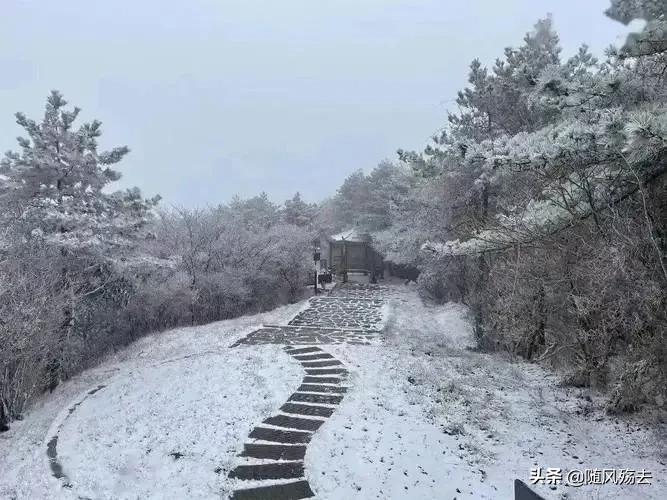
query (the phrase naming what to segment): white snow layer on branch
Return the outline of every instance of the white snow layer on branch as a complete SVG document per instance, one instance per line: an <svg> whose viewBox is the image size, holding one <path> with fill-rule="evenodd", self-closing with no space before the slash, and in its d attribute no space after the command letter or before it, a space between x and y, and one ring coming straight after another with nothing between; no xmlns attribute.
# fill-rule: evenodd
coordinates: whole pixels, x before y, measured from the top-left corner
<svg viewBox="0 0 667 500"><path fill-rule="evenodd" d="M511 223L513 219L508 218L507 224L499 228L483 230L475 237L462 242L458 239L441 243L428 241L422 245L421 250L443 255L466 255L506 249L516 244L534 241L553 232L558 228L567 226L575 217L572 213L547 201L541 201L537 202L531 201L529 208L519 223Z"/></svg>

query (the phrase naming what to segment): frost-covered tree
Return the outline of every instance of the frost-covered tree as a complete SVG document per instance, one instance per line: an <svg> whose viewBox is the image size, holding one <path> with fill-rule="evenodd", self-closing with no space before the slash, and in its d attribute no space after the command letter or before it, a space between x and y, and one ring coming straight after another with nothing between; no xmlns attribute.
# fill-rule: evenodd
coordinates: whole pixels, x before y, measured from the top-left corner
<svg viewBox="0 0 667 500"><path fill-rule="evenodd" d="M336 215L337 218L343 226L352 226L357 224L359 216L363 214L362 209L370 195L370 188L363 171L359 170L347 177L339 188L334 199Z"/></svg>
<svg viewBox="0 0 667 500"><path fill-rule="evenodd" d="M43 236L53 243L74 248L100 246L103 242L114 245L122 243L144 220L155 200L145 202L136 188L124 193L107 194L103 189L121 176L112 168L130 151L124 146L98 152L98 140L102 133L101 122L95 120L75 128L75 122L80 112L80 108L66 109L67 103L59 92L53 91L47 99L44 116L41 122L37 122L20 113L16 113L16 121L25 130L26 136L17 138L20 150L7 152L0 165L3 177L0 183L0 202L5 209L4 216L12 219L16 228L34 236Z"/></svg>
<svg viewBox="0 0 667 500"><path fill-rule="evenodd" d="M46 386L53 388L60 380L84 364L87 356L100 355L107 347L104 313L121 308L127 303L130 288L122 269L137 243L138 232L150 217L150 211L157 200L143 200L138 189L109 194L104 189L121 175L111 168L129 152L125 146L101 152L97 147L102 125L97 121L75 126L80 109L66 109L67 103L59 92L53 91L48 97L43 118L39 123L18 112L15 119L26 135L18 138L19 150L8 152L0 164L0 224L4 230L0 255L0 331L4 340L0 350L2 385L0 421L20 410L33 393ZM5 283L17 283L17 287L4 287Z"/></svg>
<svg viewBox="0 0 667 500"><path fill-rule="evenodd" d="M311 227L317 211L317 205L306 203L301 197L300 193L298 192L290 199L285 201L281 213L282 221L287 224L303 227Z"/></svg>
<svg viewBox="0 0 667 500"><path fill-rule="evenodd" d="M551 66L559 64L559 39L553 28L552 19L549 17L537 22L534 31L525 36L523 45L517 48L505 48L504 59L497 59L491 73L477 59L472 62L468 81L470 85L459 93L456 101L461 111L449 115L449 131L439 140L446 143L449 136L462 141L479 141L532 130L544 123L549 118L535 112L526 96L535 86L542 71Z"/></svg>
<svg viewBox="0 0 667 500"><path fill-rule="evenodd" d="M400 204L412 185L415 181L414 172L409 171L404 164L394 164L384 160L367 175L360 171L355 172L346 178L343 184L338 190L333 201L337 218L341 225L347 227L357 227L372 233L386 229L390 226L392 218L392 211Z"/></svg>
<svg viewBox="0 0 667 500"><path fill-rule="evenodd" d="M269 228L278 221L280 216L279 207L268 199L268 195L264 191L260 195L244 200L236 196L229 205L235 216L244 227L253 228L259 231Z"/></svg>
<svg viewBox="0 0 667 500"><path fill-rule="evenodd" d="M612 0L610 8L606 12L607 16L626 25L637 19L646 20L646 25L642 32L629 35L627 41L620 54L625 57L651 55L663 53L667 50L667 9L664 0Z"/></svg>

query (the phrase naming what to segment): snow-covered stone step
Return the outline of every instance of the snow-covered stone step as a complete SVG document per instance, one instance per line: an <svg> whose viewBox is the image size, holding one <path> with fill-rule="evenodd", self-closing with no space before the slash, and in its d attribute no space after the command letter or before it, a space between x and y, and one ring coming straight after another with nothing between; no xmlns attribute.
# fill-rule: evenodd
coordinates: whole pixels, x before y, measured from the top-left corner
<svg viewBox="0 0 667 500"><path fill-rule="evenodd" d="M315 432L324 422L324 420L312 419L307 419L285 415L276 415L266 419L263 423L281 427Z"/></svg>
<svg viewBox="0 0 667 500"><path fill-rule="evenodd" d="M302 366L307 367L325 367L342 365L341 361L331 358L333 359L321 361L301 361Z"/></svg>
<svg viewBox="0 0 667 500"><path fill-rule="evenodd" d="M303 478L304 474L304 466L302 461L297 462L291 462L273 463L254 465L239 465L228 474L230 478L245 480L287 479Z"/></svg>
<svg viewBox="0 0 667 500"><path fill-rule="evenodd" d="M288 353L292 355L297 354L319 352L323 351L320 348L316 347L305 347L303 348L289 349L285 349Z"/></svg>
<svg viewBox="0 0 667 500"><path fill-rule="evenodd" d="M277 484L247 489L237 490L231 495L231 500L298 500L315 496L306 480L294 482L283 484Z"/></svg>
<svg viewBox="0 0 667 500"><path fill-rule="evenodd" d="M347 392L347 387L327 385L313 384L303 384L296 390L299 392L324 393L329 393L342 394Z"/></svg>
<svg viewBox="0 0 667 500"><path fill-rule="evenodd" d="M306 376L302 379L304 384L312 384L310 383L319 384L339 384L343 382L343 379L335 377L329 377L323 376L325 377L315 376Z"/></svg>
<svg viewBox="0 0 667 500"><path fill-rule="evenodd" d="M270 429L278 430L283 431L281 430L294 431L301 431L304 429L300 429L292 427L279 426L266 423L267 422L262 422L261 426ZM313 432L311 431L307 431L307 430L304 432Z"/></svg>
<svg viewBox="0 0 667 500"><path fill-rule="evenodd" d="M341 374L347 375L348 371L343 368L309 368L305 370L307 375L322 375Z"/></svg>
<svg viewBox="0 0 667 500"><path fill-rule="evenodd" d="M306 446L301 445L297 446L293 445L278 445L260 444L246 443L244 445L244 449L240 456L261 459L286 460L303 460L306 452Z"/></svg>
<svg viewBox="0 0 667 500"><path fill-rule="evenodd" d="M282 430L263 427L255 427L248 436L251 438L273 442L293 444L307 443L310 441L312 434L308 432L292 431Z"/></svg>
<svg viewBox="0 0 667 500"><path fill-rule="evenodd" d="M334 404L338 404L342 401L343 397L339 395L319 394L303 393L297 392L292 394L288 400L289 401L305 402L314 403Z"/></svg>
<svg viewBox="0 0 667 500"><path fill-rule="evenodd" d="M286 403L279 409L284 412L287 413L310 416L330 417L336 409L333 407L292 403Z"/></svg>
<svg viewBox="0 0 667 500"><path fill-rule="evenodd" d="M324 352L318 352L320 353L309 354L297 355L293 355L294 358L300 361L312 361L324 359L335 359L331 354ZM293 353L288 353L291 354Z"/></svg>

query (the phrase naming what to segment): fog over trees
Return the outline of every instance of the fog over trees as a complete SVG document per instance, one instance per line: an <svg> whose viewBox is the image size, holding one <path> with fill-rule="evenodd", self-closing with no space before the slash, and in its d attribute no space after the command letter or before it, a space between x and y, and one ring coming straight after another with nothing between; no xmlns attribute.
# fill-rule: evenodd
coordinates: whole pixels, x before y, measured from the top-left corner
<svg viewBox="0 0 667 500"><path fill-rule="evenodd" d="M667 259L667 190L667 46L664 1L613 0L606 15L625 24L639 17L647 21L643 31L630 37L626 45L596 59L584 46L570 59L561 57L558 36L550 17L539 20L518 47L505 49L490 69L473 60L467 86L457 94L457 106L423 151L399 150L396 160L384 161L370 172L353 172L330 199L314 205L304 202L299 194L277 206L265 194L199 209L172 207L138 191L110 192L119 175L112 167L131 151L124 146L98 151L101 122L80 123L80 111L55 90L48 96L43 118L37 122L17 112L16 121L24 130L16 151L6 153L0 172L0 425L18 417L35 397L144 334L179 325L199 324L269 309L301 298L312 267L312 242L319 235L355 226L369 232L388 262L418 271L417 287L427 301L459 301L469 306L479 350L500 350L553 367L565 384L596 387L606 392L610 414L664 406L667 400Z"/></svg>

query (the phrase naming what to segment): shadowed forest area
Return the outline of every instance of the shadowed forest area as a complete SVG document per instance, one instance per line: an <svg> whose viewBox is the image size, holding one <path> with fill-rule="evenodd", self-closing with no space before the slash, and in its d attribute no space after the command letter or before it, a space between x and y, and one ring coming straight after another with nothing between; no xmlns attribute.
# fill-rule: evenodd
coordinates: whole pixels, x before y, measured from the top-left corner
<svg viewBox="0 0 667 500"><path fill-rule="evenodd" d="M70 106L59 92L49 94L43 118L37 122L18 112L15 119L24 131L16 151L7 153L0 167L0 423L4 430L38 396L144 334L176 326L200 324L266 310L301 298L312 267L312 241L319 236L355 226L368 232L387 262L418 272L417 286L425 300L461 302L469 307L479 350L498 350L552 367L567 385L598 388L606 394L608 413L643 411L663 416L667 399L667 261L667 190L667 43L664 1L613 0L607 15L624 24L638 18L647 20L644 29L598 60L584 46L572 58L561 58L558 36L550 18L541 19L518 47L505 49L491 69L472 61L467 87L458 93L457 106L423 151L399 150L397 158L349 176L333 197L318 204L305 203L298 194L278 206L264 195L200 209L170 207L135 190L111 192L119 173L113 169L129 151L126 146L100 151L101 122L78 124L80 109Z"/></svg>

